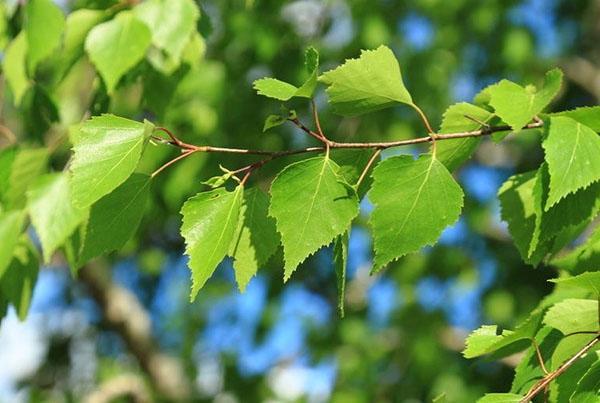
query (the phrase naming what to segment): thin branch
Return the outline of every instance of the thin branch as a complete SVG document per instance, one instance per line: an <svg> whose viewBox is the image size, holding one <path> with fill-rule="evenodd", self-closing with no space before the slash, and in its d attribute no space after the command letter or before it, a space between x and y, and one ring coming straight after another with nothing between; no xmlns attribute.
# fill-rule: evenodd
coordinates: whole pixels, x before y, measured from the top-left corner
<svg viewBox="0 0 600 403"><path fill-rule="evenodd" d="M170 166L194 153L195 151L191 150L193 151L188 151L169 161L163 165L151 174L152 179L165 169Z"/></svg>
<svg viewBox="0 0 600 403"><path fill-rule="evenodd" d="M355 185L355 189L358 189L360 185L366 176L370 168L380 154L382 150L380 149L376 149L376 150L371 157L367 163Z"/></svg>
<svg viewBox="0 0 600 403"><path fill-rule="evenodd" d="M538 344L534 338L532 338L531 340L534 348L535 349L538 361L545 375L548 375L549 372L545 366L543 358Z"/></svg>
<svg viewBox="0 0 600 403"><path fill-rule="evenodd" d="M292 119L287 119L294 124L299 128L309 135L326 144L328 144L331 142L319 133L315 132L311 130L307 127L297 118L290 118Z"/></svg>
<svg viewBox="0 0 600 403"><path fill-rule="evenodd" d="M316 126L317 128L317 133L321 136L322 140L326 138L321 127L320 120L314 99L311 99L311 106L313 114L313 118Z"/></svg>
<svg viewBox="0 0 600 403"><path fill-rule="evenodd" d="M416 110L424 125L429 134L434 136L435 138L435 132L432 127L427 117L421 108L416 105L413 105L413 108Z"/></svg>
<svg viewBox="0 0 600 403"><path fill-rule="evenodd" d="M520 403L526 403L530 401L539 393L546 389L547 386L555 379L563 373L581 357L587 353L591 349L600 341L600 335L598 335L589 342L573 356L558 367L556 370L549 373L533 386L521 400Z"/></svg>

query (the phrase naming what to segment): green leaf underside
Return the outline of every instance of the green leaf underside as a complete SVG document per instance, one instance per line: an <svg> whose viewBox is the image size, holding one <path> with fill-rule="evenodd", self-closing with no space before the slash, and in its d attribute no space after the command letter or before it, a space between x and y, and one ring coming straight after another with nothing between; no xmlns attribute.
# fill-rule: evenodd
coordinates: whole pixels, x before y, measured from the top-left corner
<svg viewBox="0 0 600 403"><path fill-rule="evenodd" d="M271 186L271 203L269 214L276 219L277 230L281 235L285 257L284 280L288 279L299 264L322 247L329 244L349 227L350 223L358 214L358 200L355 193L342 179L338 174L339 166L328 157L315 157L291 164L278 174Z"/></svg>
<svg viewBox="0 0 600 403"><path fill-rule="evenodd" d="M263 132L265 132L270 129L281 125L285 123L287 120L284 116L278 115L269 115L266 119L263 128Z"/></svg>
<svg viewBox="0 0 600 403"><path fill-rule="evenodd" d="M25 320L28 312L39 269L39 263L36 249L25 236L16 247L12 261L0 279L0 299L5 298L14 306L20 320Z"/></svg>
<svg viewBox="0 0 600 403"><path fill-rule="evenodd" d="M554 279L548 280L559 284L564 287L573 287L583 289L591 292L600 298L600 272L587 272L580 275L571 277Z"/></svg>
<svg viewBox="0 0 600 403"><path fill-rule="evenodd" d="M415 160L410 156L397 156L386 159L375 168L373 174L374 182L368 197L375 205L370 221L373 233L375 254L374 271L390 262L407 254L418 250L424 246L433 244L439 237L445 228L458 220L463 204L463 191L443 164L429 154L425 154Z"/></svg>
<svg viewBox="0 0 600 403"><path fill-rule="evenodd" d="M590 107L582 107L571 110L565 111L549 114L549 116L554 117L567 117L575 120L583 125L588 127L596 132L600 132L600 106L594 106Z"/></svg>
<svg viewBox="0 0 600 403"><path fill-rule="evenodd" d="M498 194L501 206L501 217L508 225L508 229L519 252L524 261L533 265L537 265L544 258L548 251L547 245L538 245L533 252L530 253L530 245L535 242L536 230L536 210L534 190L536 182L536 171L529 172L515 175L509 178L501 187Z"/></svg>
<svg viewBox="0 0 600 403"><path fill-rule="evenodd" d="M5 56L3 62L3 72L7 82L12 92L14 104L18 106L20 105L24 95L31 86L31 82L28 77L26 65L27 47L27 39L25 33L21 32L17 36L10 44L5 51Z"/></svg>
<svg viewBox="0 0 600 403"><path fill-rule="evenodd" d="M79 209L72 205L69 181L66 173L53 173L39 178L28 193L28 208L31 220L41 243L45 262L49 262L54 251L60 247L73 232L78 225L84 220L87 215L86 209Z"/></svg>
<svg viewBox="0 0 600 403"><path fill-rule="evenodd" d="M29 0L26 6L26 24L27 46L28 47L27 56L29 71L33 74L38 64L45 59L52 55L55 50L59 47L65 26L65 18L60 8L51 0Z"/></svg>
<svg viewBox="0 0 600 403"><path fill-rule="evenodd" d="M77 142L74 147L74 156L71 168L72 175L71 182L74 205L81 207L87 207L115 189L131 175L137 166L145 143L152 131L153 127L150 123L141 123L110 115L101 115L85 122L80 129Z"/></svg>
<svg viewBox="0 0 600 403"><path fill-rule="evenodd" d="M373 150L367 149L345 149L341 150L331 150L330 156L340 167L338 174L343 177L346 183L351 184L356 184L363 170L367 165L373 154ZM371 174L373 169L381 159L380 155L369 169L357 190L359 199L362 199L370 188L373 180Z"/></svg>
<svg viewBox="0 0 600 403"><path fill-rule="evenodd" d="M600 136L591 129L568 117L552 117L550 121L548 133L542 144L544 148L550 176L550 189L545 209L547 210L561 200L565 196L600 180Z"/></svg>
<svg viewBox="0 0 600 403"><path fill-rule="evenodd" d="M456 133L481 129L482 124L477 122L487 123L493 117L492 113L469 103L458 103L451 106L445 111L439 133ZM453 171L468 160L477 147L481 139L477 137L466 137L464 138L440 141L436 145L436 158L445 165L449 171Z"/></svg>
<svg viewBox="0 0 600 403"><path fill-rule="evenodd" d="M584 331L598 331L600 328L598 321L598 301L585 299L565 299L549 308L544 317L544 323L547 325L557 329L565 335L573 332Z"/></svg>
<svg viewBox="0 0 600 403"><path fill-rule="evenodd" d="M146 175L135 173L113 191L96 202L91 208L88 218L79 258L79 266L93 258L123 247L128 240L133 236L143 216L150 194L150 177Z"/></svg>
<svg viewBox="0 0 600 403"><path fill-rule="evenodd" d="M503 80L489 87L485 91L490 95L490 104L494 109L496 114L514 130L518 130L522 128L526 125L549 104L556 95L560 89L562 81L562 72L558 69L553 69L546 74L544 85L539 91L535 91L531 87L525 88L517 84L507 80Z"/></svg>
<svg viewBox="0 0 600 403"><path fill-rule="evenodd" d="M414 106L412 99L403 82L399 65L392 51L387 47L383 45L374 50L363 50L358 59L349 59L342 65L321 75L318 80L329 86L326 90L331 105L336 113L347 116L354 116L393 106L402 103Z"/></svg>
<svg viewBox="0 0 600 403"><path fill-rule="evenodd" d="M269 200L268 195L258 188L252 188L245 191L241 208L239 222L228 253L234 260L233 265L236 279L240 291L244 291L249 282L261 266L265 264L276 251L280 241L273 218L268 216Z"/></svg>
<svg viewBox="0 0 600 403"><path fill-rule="evenodd" d="M584 403L597 403L600 399L600 361L596 361L589 369L581 379L578 384L571 398L571 402Z"/></svg>
<svg viewBox="0 0 600 403"><path fill-rule="evenodd" d="M573 273L581 273L588 270L596 270L600 265L600 226L595 229L595 230L584 243L569 253L553 260L552 263L562 269L567 270Z"/></svg>
<svg viewBox="0 0 600 403"><path fill-rule="evenodd" d="M187 200L181 211L183 218L181 232L186 244L186 253L190 258L189 263L192 273L192 287L190 299L193 301L202 287L213 273L217 266L227 254L236 232L244 193L242 186L238 186L235 190L231 192L221 188L206 192L202 192Z"/></svg>
<svg viewBox="0 0 600 403"><path fill-rule="evenodd" d="M22 232L25 214L21 211L10 211L0 214L0 238L3 242L0 242L0 279L10 263L12 259L13 253Z"/></svg>
<svg viewBox="0 0 600 403"><path fill-rule="evenodd" d="M159 48L165 51L178 65L185 47L189 42L196 23L200 15L198 8L193 0L150 0L142 3L134 9L136 17L143 21L152 30L152 43Z"/></svg>
<svg viewBox="0 0 600 403"><path fill-rule="evenodd" d="M477 403L519 403L524 396L510 393L490 393L492 394L487 394L483 397L478 400Z"/></svg>
<svg viewBox="0 0 600 403"><path fill-rule="evenodd" d="M85 44L85 48L91 60L106 84L108 93L112 93L121 77L143 59L146 52L151 43L152 35L148 27L130 12L121 12L112 20L98 25L89 32Z"/></svg>
<svg viewBox="0 0 600 403"><path fill-rule="evenodd" d="M338 310L340 317L344 318L345 311L344 306L345 296L346 276L348 253L348 243L349 231L345 231L343 235L337 237L334 244L333 253L334 266L336 275L338 295Z"/></svg>

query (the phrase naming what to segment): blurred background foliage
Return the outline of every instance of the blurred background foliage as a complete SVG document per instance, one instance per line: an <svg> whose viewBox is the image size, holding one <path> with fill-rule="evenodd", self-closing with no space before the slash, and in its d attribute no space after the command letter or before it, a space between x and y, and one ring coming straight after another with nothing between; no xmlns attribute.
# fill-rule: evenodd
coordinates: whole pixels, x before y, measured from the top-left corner
<svg viewBox="0 0 600 403"><path fill-rule="evenodd" d="M120 310L134 315L146 343L139 349L90 288L87 279L72 278L60 257L40 272L29 317L22 323L11 312L0 325L0 401L68 402L121 394L131 400L255 401L426 402L444 393L447 402L473 402L486 391L510 390L514 361L465 360L460 353L466 332L488 322L511 328L552 289L545 280L554 276L553 268L524 266L500 219L496 191L508 175L537 167L543 158L538 136L517 137L498 145L486 139L473 159L456 174L468 195L461 221L444 233L438 245L398 260L382 273L370 277L371 242L365 218L351 230L345 319L336 313L336 286L329 248L321 251L307 261L284 286L281 251L259 273L243 295L236 290L230 261L224 262L193 304L188 304L189 274L182 252L179 209L186 198L206 188L200 182L219 173L218 164L234 169L252 162L252 158L227 155L194 155L161 174L153 185L153 200L134 240L95 269L104 275L104 285L122 297ZM292 125L261 133L265 117L279 111L280 105L256 95L250 85L255 79L271 75L298 84L305 76L302 53L309 44L320 50L322 72L359 53L360 49L389 45L400 61L404 79L416 102L436 125L449 104L470 100L480 89L504 77L522 83L539 83L548 69L559 64L568 78L554 109L597 104L600 94L600 2L596 0L297 0L201 0L197 43L184 64L175 69L158 59L141 63L123 79L115 94L109 97L86 57L77 62L62 81L53 83L56 72L48 72L25 97L22 107L16 110L3 82L0 121L23 143L52 148L51 167L61 171L69 157L68 128L90 115L107 112L139 120L146 118L177 133L187 143L275 150L314 144ZM329 111L322 90L316 97L325 133L336 141L400 140L425 134L416 115L408 108L399 107L356 118L341 119ZM0 7L0 48L4 48L20 29L23 19L22 2L4 0ZM143 157L142 170L151 171L173 156L173 149L151 146ZM57 1L65 13L81 8L104 9L128 3L108 0ZM266 189L274 175L294 158L269 163L252 181ZM304 121L310 122L309 104L297 100L291 103ZM169 358L156 373L151 354ZM169 395L169 377L180 392ZM168 371L173 362L184 371ZM369 211L368 199L363 201L362 210Z"/></svg>

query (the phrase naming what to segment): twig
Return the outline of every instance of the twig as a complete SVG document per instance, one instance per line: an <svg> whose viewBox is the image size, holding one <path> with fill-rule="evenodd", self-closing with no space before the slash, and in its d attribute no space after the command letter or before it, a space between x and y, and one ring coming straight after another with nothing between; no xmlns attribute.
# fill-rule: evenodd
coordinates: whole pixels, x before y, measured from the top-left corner
<svg viewBox="0 0 600 403"><path fill-rule="evenodd" d="M325 136L322 130L318 113L314 99L311 99L311 106L313 114L313 118L316 126L317 128L317 133L322 137L320 138L325 139Z"/></svg>
<svg viewBox="0 0 600 403"><path fill-rule="evenodd" d="M371 157L367 163L355 185L355 189L359 190L358 189L360 185L366 176L367 173L370 168L374 162L380 154L382 150L380 149L376 149L376 150Z"/></svg>
<svg viewBox="0 0 600 403"><path fill-rule="evenodd" d="M170 166L194 153L195 151L191 150L193 151L188 151L169 161L160 167L150 175L153 178L165 169Z"/></svg>
<svg viewBox="0 0 600 403"><path fill-rule="evenodd" d="M551 382L563 373L581 357L585 354L600 341L600 335L598 335L589 342L573 356L558 367L556 370L549 373L533 386L521 400L520 403L526 403L528 402L539 393L545 389Z"/></svg>
<svg viewBox="0 0 600 403"><path fill-rule="evenodd" d="M535 349L538 361L545 375L548 375L549 372L545 366L543 358L538 344L534 338L532 338L531 340L534 348Z"/></svg>

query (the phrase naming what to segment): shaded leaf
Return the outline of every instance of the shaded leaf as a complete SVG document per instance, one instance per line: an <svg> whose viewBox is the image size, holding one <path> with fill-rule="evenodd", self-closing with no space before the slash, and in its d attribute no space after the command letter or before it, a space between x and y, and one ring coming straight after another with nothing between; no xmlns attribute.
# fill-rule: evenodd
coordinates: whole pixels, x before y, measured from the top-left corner
<svg viewBox="0 0 600 403"><path fill-rule="evenodd" d="M0 280L0 286L1 296L7 299L14 307L20 320L25 320L28 313L39 269L39 264L37 252L35 248L25 236L16 247L13 259Z"/></svg>
<svg viewBox="0 0 600 403"><path fill-rule="evenodd" d="M3 62L3 72L6 78L6 80L12 92L14 104L18 106L21 104L23 97L32 84L28 77L26 65L27 45L27 39L24 32L21 32L9 45L6 50Z"/></svg>
<svg viewBox="0 0 600 403"><path fill-rule="evenodd" d="M27 39L27 58L29 71L32 76L36 68L39 63L53 54L60 45L62 36L65 26L65 18L61 9L51 0L29 0L26 5L26 21L25 28Z"/></svg>

